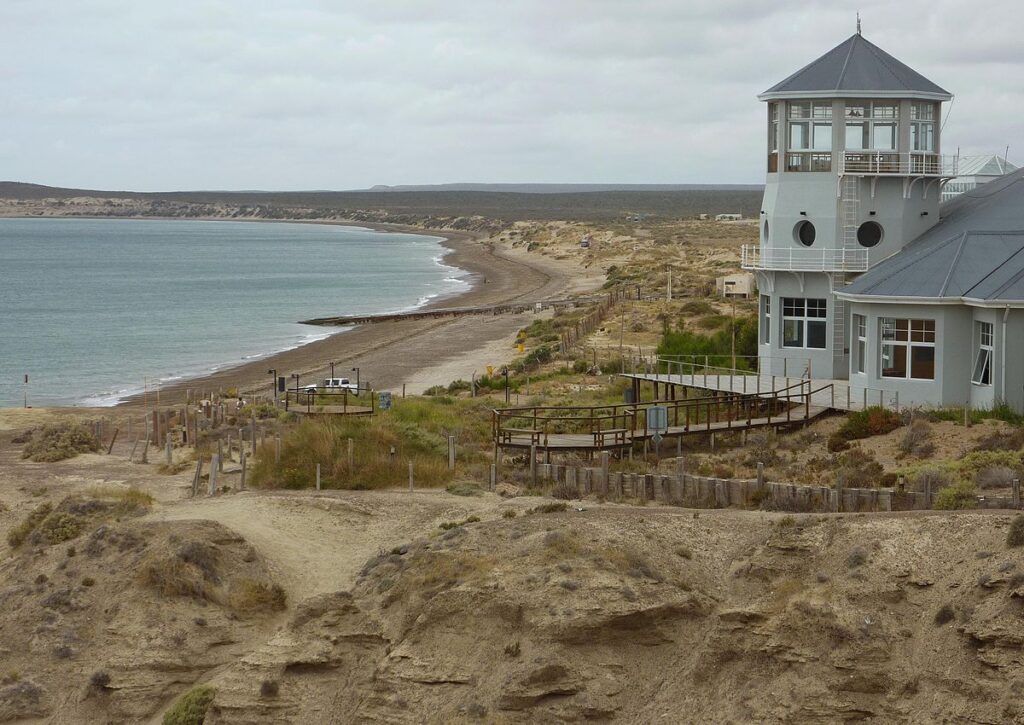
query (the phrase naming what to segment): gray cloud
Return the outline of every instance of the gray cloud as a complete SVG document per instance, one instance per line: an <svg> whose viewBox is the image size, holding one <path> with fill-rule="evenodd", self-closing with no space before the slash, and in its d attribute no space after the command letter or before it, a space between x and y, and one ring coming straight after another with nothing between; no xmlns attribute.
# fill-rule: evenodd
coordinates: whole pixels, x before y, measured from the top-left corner
<svg viewBox="0 0 1024 725"><path fill-rule="evenodd" d="M0 177L71 186L146 189L206 188L337 189L384 183L437 183L450 181L755 182L763 179L763 107L755 95L845 39L855 28L851 9L834 2L595 0L376 0L292 0L178 0L173 3L61 0L5 0L0 5L0 100L6 137L0 143ZM1011 1L985 3L862 0L865 35L957 95L944 134L945 151L971 153L1024 150L1024 90L1017 80L1024 69L1024 52L1016 35L1024 13Z"/></svg>

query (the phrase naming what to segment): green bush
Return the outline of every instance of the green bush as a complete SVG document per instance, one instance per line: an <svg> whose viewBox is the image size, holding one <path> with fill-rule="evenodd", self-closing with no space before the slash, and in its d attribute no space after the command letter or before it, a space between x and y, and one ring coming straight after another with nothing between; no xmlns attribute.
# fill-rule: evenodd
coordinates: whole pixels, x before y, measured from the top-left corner
<svg viewBox="0 0 1024 725"><path fill-rule="evenodd" d="M63 422L61 423L44 425L42 429L34 433L22 451L22 457L37 462L53 462L71 458L81 453L100 451L100 443L88 425L76 422Z"/></svg>
<svg viewBox="0 0 1024 725"><path fill-rule="evenodd" d="M8 543L12 548L16 548L22 544L52 511L52 506L48 503L43 503L35 509L19 524L10 530L7 535L7 539Z"/></svg>
<svg viewBox="0 0 1024 725"><path fill-rule="evenodd" d="M215 697L215 689L209 686L200 686L192 689L181 696L164 715L163 725L200 725L204 722L206 714Z"/></svg>
<svg viewBox="0 0 1024 725"><path fill-rule="evenodd" d="M873 406L864 410L849 413L845 421L829 440L829 450L842 450L842 448L833 448L833 442L837 447L840 441L845 442L886 434L900 427L903 423L901 416L895 412L879 406Z"/></svg>
<svg viewBox="0 0 1024 725"><path fill-rule="evenodd" d="M708 357L709 364L724 367L732 367L733 335L732 326L727 324L724 328L712 333L704 334L683 330L668 333L663 336L657 350L659 356L678 357L686 362L696 357L702 363L704 355ZM757 356L757 316L747 316L735 318L735 349L737 369L751 369Z"/></svg>
<svg viewBox="0 0 1024 725"><path fill-rule="evenodd" d="M973 482L962 481L953 485L941 488L935 498L934 508L938 510L953 510L972 509L977 507L977 491Z"/></svg>

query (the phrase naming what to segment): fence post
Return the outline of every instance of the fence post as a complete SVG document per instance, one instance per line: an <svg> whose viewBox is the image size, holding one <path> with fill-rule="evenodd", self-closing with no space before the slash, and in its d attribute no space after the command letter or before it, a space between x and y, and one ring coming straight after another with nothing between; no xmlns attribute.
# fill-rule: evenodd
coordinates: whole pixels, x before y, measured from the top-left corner
<svg viewBox="0 0 1024 725"><path fill-rule="evenodd" d="M757 486L759 491L763 489L765 484L764 464L762 462L758 462L757 465L756 480L757 478Z"/></svg>
<svg viewBox="0 0 1024 725"><path fill-rule="evenodd" d="M220 465L220 457L216 454L212 457L209 478L209 495L211 496L215 495L216 489L216 481L217 475Z"/></svg>
<svg viewBox="0 0 1024 725"><path fill-rule="evenodd" d="M352 438L347 438L347 464L349 475L352 475L354 471L354 442ZM412 465L410 461L410 467Z"/></svg>
<svg viewBox="0 0 1024 725"><path fill-rule="evenodd" d="M411 493L414 489L414 468L413 463L410 459L408 462L408 480L409 490Z"/></svg>
<svg viewBox="0 0 1024 725"><path fill-rule="evenodd" d="M455 461L456 457L455 450L455 437L452 435L448 435L448 470L455 470Z"/></svg>
<svg viewBox="0 0 1024 725"><path fill-rule="evenodd" d="M223 445L222 441L218 438L218 452L217 456L218 460L218 471L221 472L223 471Z"/></svg>
<svg viewBox="0 0 1024 725"><path fill-rule="evenodd" d="M281 455L281 439L279 434L275 438L275 463L279 463Z"/></svg>
<svg viewBox="0 0 1024 725"><path fill-rule="evenodd" d="M244 448L240 453L241 476L240 481L240 490L245 490L246 486L246 480L247 458Z"/></svg>
<svg viewBox="0 0 1024 725"><path fill-rule="evenodd" d="M171 434L167 432L166 436L165 449L165 457L167 466L172 466L172 445Z"/></svg>
<svg viewBox="0 0 1024 725"><path fill-rule="evenodd" d="M496 490L497 474L497 466L493 462L490 466L489 475L489 487L492 492Z"/></svg>
<svg viewBox="0 0 1024 725"><path fill-rule="evenodd" d="M601 451L601 492L607 495L609 491L609 479L610 457L610 453L607 451Z"/></svg>
<svg viewBox="0 0 1024 725"><path fill-rule="evenodd" d="M838 513L843 510L843 477L841 473L837 478L835 491L836 499L834 507L834 511Z"/></svg>
<svg viewBox="0 0 1024 725"><path fill-rule="evenodd" d="M537 472L536 449L536 445L531 445L529 454L530 458L529 463L530 481L532 487L536 487L537 481Z"/></svg>
<svg viewBox="0 0 1024 725"><path fill-rule="evenodd" d="M321 490L321 467L320 463L316 463L316 490L319 491Z"/></svg>
<svg viewBox="0 0 1024 725"><path fill-rule="evenodd" d="M1020 481L1019 477L1012 480L1012 494L1013 508L1020 508L1021 500Z"/></svg>
<svg viewBox="0 0 1024 725"><path fill-rule="evenodd" d="M192 489L192 496L193 498L197 495L199 483L201 479L202 463L202 459L200 456L197 461L196 469L194 475Z"/></svg>

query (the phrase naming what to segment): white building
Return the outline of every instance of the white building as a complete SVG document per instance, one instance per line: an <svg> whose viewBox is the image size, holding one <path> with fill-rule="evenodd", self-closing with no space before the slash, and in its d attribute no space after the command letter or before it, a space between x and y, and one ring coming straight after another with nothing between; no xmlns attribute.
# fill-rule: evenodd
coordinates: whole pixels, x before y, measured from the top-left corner
<svg viewBox="0 0 1024 725"><path fill-rule="evenodd" d="M941 104L952 99L948 92L857 34L759 96L767 105L767 177L758 245L743 249L743 267L756 272L760 291L760 369L771 374L845 380L890 402L897 395L903 404L990 406L1002 401L1024 412L1024 200L1024 171L1015 172L966 192L940 210L941 187L957 174L955 160L941 157Z"/></svg>
<svg viewBox="0 0 1024 725"><path fill-rule="evenodd" d="M744 273L734 273L716 278L716 289L719 295L726 298L739 298L746 299L751 297L756 291L756 287L754 275L745 271Z"/></svg>

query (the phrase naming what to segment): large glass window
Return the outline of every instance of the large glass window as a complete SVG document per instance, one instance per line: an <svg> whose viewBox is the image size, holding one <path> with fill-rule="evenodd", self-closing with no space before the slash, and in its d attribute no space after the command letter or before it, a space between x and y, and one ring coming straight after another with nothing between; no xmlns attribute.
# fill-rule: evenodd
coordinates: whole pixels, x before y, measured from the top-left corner
<svg viewBox="0 0 1024 725"><path fill-rule="evenodd" d="M789 151L830 151L832 147L832 108L830 103L795 102L789 104Z"/></svg>
<svg viewBox="0 0 1024 725"><path fill-rule="evenodd" d="M771 301L771 297L767 295L761 295L761 311L762 317L760 323L760 336L762 344L770 344L770 338Z"/></svg>
<svg viewBox="0 0 1024 725"><path fill-rule="evenodd" d="M929 380L934 380L935 346L935 320L880 318L881 353L881 376L885 378L895 378Z"/></svg>
<svg viewBox="0 0 1024 725"><path fill-rule="evenodd" d="M976 354L972 382L978 385L988 386L992 384L992 362L994 345L993 323L975 322Z"/></svg>
<svg viewBox="0 0 1024 725"><path fill-rule="evenodd" d="M769 117L768 128L768 148L769 152L774 152L778 150L778 130L779 112L778 103L768 103L768 110Z"/></svg>
<svg viewBox="0 0 1024 725"><path fill-rule="evenodd" d="M866 369L866 326L866 316L854 314L852 318L854 336L853 357L852 363L854 372L859 373L864 373Z"/></svg>
<svg viewBox="0 0 1024 725"><path fill-rule="evenodd" d="M782 298L782 347L797 348L826 349L827 304L826 299Z"/></svg>
<svg viewBox="0 0 1024 725"><path fill-rule="evenodd" d="M847 103L844 114L846 127L845 137L846 149L852 151L869 150L896 150L898 140L898 105L890 102L853 101Z"/></svg>

